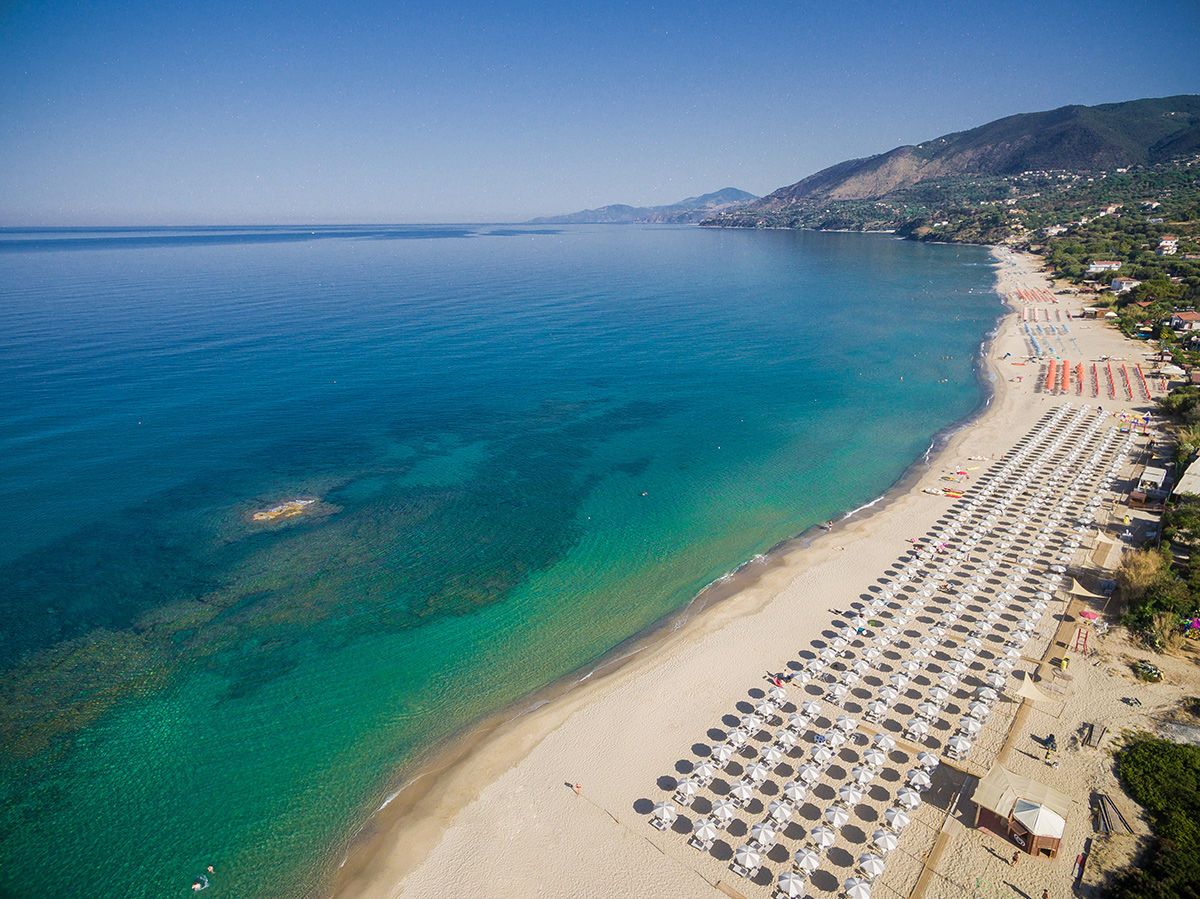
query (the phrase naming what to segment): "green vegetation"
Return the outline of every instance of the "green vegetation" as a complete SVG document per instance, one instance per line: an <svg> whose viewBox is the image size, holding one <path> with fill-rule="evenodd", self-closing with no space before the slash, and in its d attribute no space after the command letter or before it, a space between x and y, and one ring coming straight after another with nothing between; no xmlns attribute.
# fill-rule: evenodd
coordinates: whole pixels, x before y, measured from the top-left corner
<svg viewBox="0 0 1200 899"><path fill-rule="evenodd" d="M1129 795L1151 814L1156 839L1141 867L1130 868L1119 875L1107 895L1111 899L1200 899L1200 751L1200 747L1181 745L1158 739L1144 738L1126 747L1117 759L1117 773Z"/></svg>

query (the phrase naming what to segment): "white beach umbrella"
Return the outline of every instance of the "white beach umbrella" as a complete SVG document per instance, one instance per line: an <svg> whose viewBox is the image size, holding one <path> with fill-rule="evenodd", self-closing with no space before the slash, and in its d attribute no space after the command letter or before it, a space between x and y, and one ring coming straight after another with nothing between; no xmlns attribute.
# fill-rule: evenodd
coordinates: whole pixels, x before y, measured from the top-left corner
<svg viewBox="0 0 1200 899"><path fill-rule="evenodd" d="M996 671L991 671L986 675L985 679L988 685L998 690L1002 688L1006 682L1006 677L1002 672Z"/></svg>
<svg viewBox="0 0 1200 899"><path fill-rule="evenodd" d="M838 805L831 805L825 810L824 817L834 828L840 828L846 824L850 818L850 813L845 807Z"/></svg>
<svg viewBox="0 0 1200 899"><path fill-rule="evenodd" d="M699 792L700 786L699 781L694 777L685 777L677 782L676 791L679 795L688 798L694 797Z"/></svg>
<svg viewBox="0 0 1200 899"><path fill-rule="evenodd" d="M964 717L960 719L959 726L959 732L970 738L972 738L978 735L982 727L979 721L970 717Z"/></svg>
<svg viewBox="0 0 1200 899"><path fill-rule="evenodd" d="M896 744L893 738L886 734L881 733L876 735L872 742L873 747L885 752L889 752L895 749Z"/></svg>
<svg viewBox="0 0 1200 899"><path fill-rule="evenodd" d="M896 830L900 830L907 826L911 821L909 814L904 810L897 807L889 807L885 812L885 818L889 826Z"/></svg>
<svg viewBox="0 0 1200 899"><path fill-rule="evenodd" d="M876 646L883 647L889 646L893 639L885 634L881 633L874 637L872 641Z"/></svg>
<svg viewBox="0 0 1200 899"><path fill-rule="evenodd" d="M816 764L823 766L833 758L835 754L834 750L823 744L815 747L811 752L811 756Z"/></svg>
<svg viewBox="0 0 1200 899"><path fill-rule="evenodd" d="M851 877L846 880L843 887L844 892L847 899L870 899L871 895L870 882L861 878Z"/></svg>
<svg viewBox="0 0 1200 899"><path fill-rule="evenodd" d="M756 785L761 784L769 777L771 768L759 762L751 762L745 766L745 772L747 777Z"/></svg>
<svg viewBox="0 0 1200 899"><path fill-rule="evenodd" d="M778 840L776 826L772 822L765 821L754 824L750 830L750 835L752 840L762 846L766 846L773 845Z"/></svg>
<svg viewBox="0 0 1200 899"><path fill-rule="evenodd" d="M832 661L837 658L838 654L837 650L836 650L831 647L826 647L819 652L819 657L826 662Z"/></svg>
<svg viewBox="0 0 1200 899"><path fill-rule="evenodd" d="M743 716L740 720L741 727L746 731L748 736L755 734L762 728L763 720L758 714L749 714Z"/></svg>
<svg viewBox="0 0 1200 899"><path fill-rule="evenodd" d="M964 663L960 661L952 661L947 664L947 670L956 675L960 676L965 674L969 671L969 667Z"/></svg>
<svg viewBox="0 0 1200 899"><path fill-rule="evenodd" d="M913 718L908 721L906 725L906 732L909 737L913 739L922 739L928 735L929 731L929 726L927 722L919 718Z"/></svg>
<svg viewBox="0 0 1200 899"><path fill-rule="evenodd" d="M830 647L839 652L848 648L850 644L848 640L841 636L837 636L831 640Z"/></svg>
<svg viewBox="0 0 1200 899"><path fill-rule="evenodd" d="M862 653L863 657L868 660L875 660L883 653L878 647L868 647Z"/></svg>
<svg viewBox="0 0 1200 899"><path fill-rule="evenodd" d="M903 689L907 687L911 680L909 676L901 673L897 673L889 676L889 681L898 688Z"/></svg>
<svg viewBox="0 0 1200 899"><path fill-rule="evenodd" d="M811 660L807 663L804 669L814 676L820 674L826 666L826 662L820 658Z"/></svg>
<svg viewBox="0 0 1200 899"><path fill-rule="evenodd" d="M923 790L930 788L932 782L929 774L920 768L909 771L908 782L914 789Z"/></svg>
<svg viewBox="0 0 1200 899"><path fill-rule="evenodd" d="M947 689L954 689L958 686L959 680L955 674L948 672L939 676L939 684Z"/></svg>
<svg viewBox="0 0 1200 899"><path fill-rule="evenodd" d="M999 621L1002 617L1001 612L993 609L984 614L984 620L991 622Z"/></svg>
<svg viewBox="0 0 1200 899"><path fill-rule="evenodd" d="M941 638L946 636L948 632L947 628L943 626L935 626L930 629L930 634L937 637Z"/></svg>
<svg viewBox="0 0 1200 899"><path fill-rule="evenodd" d="M778 875L776 893L786 899L799 899L806 895L804 878L802 874L792 871L785 870Z"/></svg>
<svg viewBox="0 0 1200 899"><path fill-rule="evenodd" d="M873 768L881 768L886 762L886 756L885 752L878 748L874 747L866 750L863 754L863 760L865 764Z"/></svg>
<svg viewBox="0 0 1200 899"><path fill-rule="evenodd" d="M896 834L886 830L876 830L873 835L873 844L882 852L887 853L892 851L897 848L899 840Z"/></svg>
<svg viewBox="0 0 1200 899"><path fill-rule="evenodd" d="M666 826L671 824L677 819L677 812L675 807L670 801L661 801L653 805L652 816Z"/></svg>
<svg viewBox="0 0 1200 899"><path fill-rule="evenodd" d="M744 845L738 847L734 855L735 862L742 867L748 870L753 870L761 867L762 861L760 852L755 848L748 845Z"/></svg>
<svg viewBox="0 0 1200 899"><path fill-rule="evenodd" d="M918 752L916 759L918 763L927 770L931 771L937 768L940 764L940 759L935 755L926 751Z"/></svg>
<svg viewBox="0 0 1200 899"><path fill-rule="evenodd" d="M826 745L833 749L839 749L846 744L847 738L843 732L836 730L831 730L824 735Z"/></svg>
<svg viewBox="0 0 1200 899"><path fill-rule="evenodd" d="M801 710L803 713L811 718L819 717L822 710L821 704L815 701L809 700L801 704Z"/></svg>
<svg viewBox="0 0 1200 899"><path fill-rule="evenodd" d="M930 649L940 646L941 641L935 637L931 636L925 636L920 639L919 644Z"/></svg>
<svg viewBox="0 0 1200 899"><path fill-rule="evenodd" d="M810 874L815 871L820 867L820 854L807 846L796 851L794 855L794 861L796 866L801 870Z"/></svg>
<svg viewBox="0 0 1200 899"><path fill-rule="evenodd" d="M816 765L810 764L803 764L797 770L796 775L799 780L809 784L813 784L820 780L821 774L820 770Z"/></svg>
<svg viewBox="0 0 1200 899"><path fill-rule="evenodd" d="M781 729L775 734L776 745L780 747L781 753L788 751L796 745L798 738L796 734L792 731L787 729Z"/></svg>
<svg viewBox="0 0 1200 899"><path fill-rule="evenodd" d="M778 686L771 686L768 691L768 694L772 702L780 704L786 702L787 694L786 690Z"/></svg>
<svg viewBox="0 0 1200 899"><path fill-rule="evenodd" d="M900 692L896 687L888 685L880 689L879 694L880 700L889 704L895 701L900 696Z"/></svg>
<svg viewBox="0 0 1200 899"><path fill-rule="evenodd" d="M819 826L812 829L809 834L809 839L813 844L822 849L827 849L833 845L836 841L836 834L830 828L823 826Z"/></svg>
<svg viewBox="0 0 1200 899"><path fill-rule="evenodd" d="M854 806L859 804L863 798L863 790L855 784L849 783L839 788L839 799L848 806Z"/></svg>
<svg viewBox="0 0 1200 899"><path fill-rule="evenodd" d="M752 784L746 780L736 780L730 786L730 795L736 800L740 802L748 802L753 798L754 788Z"/></svg>
<svg viewBox="0 0 1200 899"><path fill-rule="evenodd" d="M795 804L803 803L807 797L807 788L803 783L795 781L789 781L784 785L783 792L784 797L789 801Z"/></svg>
<svg viewBox="0 0 1200 899"><path fill-rule="evenodd" d="M783 756L783 752L775 745L768 744L761 747L760 752L760 757L764 763L762 767L768 770L779 763Z"/></svg>
<svg viewBox="0 0 1200 899"><path fill-rule="evenodd" d="M712 759L722 767L729 762L733 755L734 750L729 745L723 744L714 744L710 751Z"/></svg>
<svg viewBox="0 0 1200 899"><path fill-rule="evenodd" d="M717 767L709 759L704 759L694 765L692 774L703 783L707 783L716 775Z"/></svg>
<svg viewBox="0 0 1200 899"><path fill-rule="evenodd" d="M981 721L985 720L990 715L990 708L986 703L979 701L973 701L968 703L967 710L970 716Z"/></svg>
<svg viewBox="0 0 1200 899"><path fill-rule="evenodd" d="M874 780L878 773L870 767L860 765L852 768L852 779L858 784L865 786Z"/></svg>
<svg viewBox="0 0 1200 899"><path fill-rule="evenodd" d="M972 743L964 737L956 735L949 738L947 742L947 747L960 755L964 755L970 752Z"/></svg>
<svg viewBox="0 0 1200 899"><path fill-rule="evenodd" d="M719 798L712 803L712 814L722 827L726 826L736 816L737 808L734 802L727 798Z"/></svg>
<svg viewBox="0 0 1200 899"><path fill-rule="evenodd" d="M846 715L840 715L835 722L835 727L845 733L849 733L857 729L858 723L853 717Z"/></svg>
<svg viewBox="0 0 1200 899"><path fill-rule="evenodd" d="M932 655L929 649L923 647L916 649L913 653L913 658L918 663L913 670L918 670L922 667L921 663L929 659Z"/></svg>
<svg viewBox="0 0 1200 899"><path fill-rule="evenodd" d="M704 817L697 820L693 826L693 836L698 840L704 843L708 843L716 839L718 835L718 825L710 818Z"/></svg>
<svg viewBox="0 0 1200 899"><path fill-rule="evenodd" d="M849 694L849 688L842 684L834 684L829 688L828 695L835 701L839 703L843 701Z"/></svg>
<svg viewBox="0 0 1200 899"><path fill-rule="evenodd" d="M853 670L859 673L863 673L872 669L871 663L866 658L859 658L851 666Z"/></svg>
<svg viewBox="0 0 1200 899"><path fill-rule="evenodd" d="M986 703L995 702L998 698L998 693L990 687L982 687L978 689L977 694L980 700Z"/></svg>
<svg viewBox="0 0 1200 899"><path fill-rule="evenodd" d="M844 686L851 687L855 685L860 681L862 676L858 671L853 670L848 672L842 677L841 681Z"/></svg>
<svg viewBox="0 0 1200 899"><path fill-rule="evenodd" d="M977 657L977 653L972 649L968 647L961 647L956 653L956 657L966 664L972 661Z"/></svg>
<svg viewBox="0 0 1200 899"><path fill-rule="evenodd" d="M916 791L909 788L902 788L897 792L895 801L898 806L911 810L917 808L921 803L921 797Z"/></svg>
<svg viewBox="0 0 1200 899"><path fill-rule="evenodd" d="M921 703L917 706L917 713L923 718L927 720L931 720L939 716L941 711L940 707L934 703L926 701Z"/></svg>
<svg viewBox="0 0 1200 899"><path fill-rule="evenodd" d="M1004 672L1011 672L1015 667L1015 663L1011 660L1007 658L996 660L994 667L996 670Z"/></svg>
<svg viewBox="0 0 1200 899"><path fill-rule="evenodd" d="M881 718L887 714L889 707L886 703L878 700L869 701L866 708L869 716L876 718Z"/></svg>
<svg viewBox="0 0 1200 899"><path fill-rule="evenodd" d="M906 659L901 662L900 665L904 672L910 675L917 673L921 668L920 662L910 659Z"/></svg>
<svg viewBox="0 0 1200 899"><path fill-rule="evenodd" d="M788 720L788 727L795 731L803 731L807 729L810 723L809 717L799 712L794 712L789 715Z"/></svg>
<svg viewBox="0 0 1200 899"><path fill-rule="evenodd" d="M865 853L859 857L858 868L871 878L875 878L882 874L886 868L886 863L880 855L873 853Z"/></svg>
<svg viewBox="0 0 1200 899"><path fill-rule="evenodd" d="M964 641L964 646L977 650L983 647L983 642L979 639L975 637L970 637Z"/></svg>

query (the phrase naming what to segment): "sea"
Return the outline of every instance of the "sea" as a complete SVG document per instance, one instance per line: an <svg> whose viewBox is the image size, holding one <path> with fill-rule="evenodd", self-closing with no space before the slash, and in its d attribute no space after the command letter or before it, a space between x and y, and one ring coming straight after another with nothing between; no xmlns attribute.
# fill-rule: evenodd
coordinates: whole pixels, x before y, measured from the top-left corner
<svg viewBox="0 0 1200 899"><path fill-rule="evenodd" d="M184 896L203 874L209 896L266 899L324 896L352 837L417 769L422 758L488 715L523 713L538 690L579 680L664 617L685 615L699 593L775 547L877 499L989 398L979 352L1002 311L987 250L901 241L890 235L705 229L685 226L462 226L0 230L0 896L133 899ZM292 500L312 500L296 515L255 520L255 514Z"/></svg>

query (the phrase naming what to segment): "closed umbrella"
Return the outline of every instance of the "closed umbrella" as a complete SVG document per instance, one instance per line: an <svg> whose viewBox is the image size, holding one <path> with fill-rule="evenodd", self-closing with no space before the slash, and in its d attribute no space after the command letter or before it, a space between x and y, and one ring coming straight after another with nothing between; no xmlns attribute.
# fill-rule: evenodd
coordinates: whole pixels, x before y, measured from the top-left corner
<svg viewBox="0 0 1200 899"><path fill-rule="evenodd" d="M845 807L838 805L831 805L825 811L825 819L835 828L840 828L846 824L850 818L850 813Z"/></svg>
<svg viewBox="0 0 1200 899"><path fill-rule="evenodd" d="M858 725L856 719L850 716L842 715L837 718L835 722L835 727L845 733L855 731Z"/></svg>
<svg viewBox="0 0 1200 899"><path fill-rule="evenodd" d="M923 770L918 768L909 773L908 782L914 789L923 790L930 788L932 782L929 774Z"/></svg>
<svg viewBox="0 0 1200 899"><path fill-rule="evenodd" d="M744 803L750 801L753 796L754 789L752 784L745 780L736 780L730 787L730 794L736 801Z"/></svg>
<svg viewBox="0 0 1200 899"><path fill-rule="evenodd" d="M833 845L836 841L836 834L830 828L823 826L819 826L812 829L809 835L809 839L813 844L822 849L827 849Z"/></svg>
<svg viewBox="0 0 1200 899"><path fill-rule="evenodd" d="M890 852L897 848L899 840L895 833L885 830L876 830L873 835L873 842L877 849L884 853Z"/></svg>
<svg viewBox="0 0 1200 899"><path fill-rule="evenodd" d="M914 790L909 788L902 788L897 792L896 799L896 804L903 808L911 810L917 808L921 803L920 795Z"/></svg>
<svg viewBox="0 0 1200 899"><path fill-rule="evenodd" d="M912 822L908 812L898 807L890 807L885 812L885 819L890 827L896 830L901 830Z"/></svg>
<svg viewBox="0 0 1200 899"><path fill-rule="evenodd" d="M782 825L786 825L791 819L793 814L793 807L788 801L781 799L776 799L771 802L768 807L768 812L770 817Z"/></svg>
<svg viewBox="0 0 1200 899"><path fill-rule="evenodd" d="M712 805L712 814L720 826L724 827L732 821L736 815L737 807L730 799L725 798L721 798L714 801Z"/></svg>
<svg viewBox="0 0 1200 899"><path fill-rule="evenodd" d="M749 871L761 867L761 853L756 849L748 845L739 846L735 853L734 858L736 863L743 868Z"/></svg>
<svg viewBox="0 0 1200 899"><path fill-rule="evenodd" d="M871 895L871 890L869 881L861 878L851 877L846 880L844 884L844 892L847 899L870 899Z"/></svg>
<svg viewBox="0 0 1200 899"><path fill-rule="evenodd" d="M890 752L895 748L896 744L894 739L888 735L880 733L873 739L872 744L875 748L879 749L884 752Z"/></svg>
<svg viewBox="0 0 1200 899"><path fill-rule="evenodd" d="M820 854L807 846L796 851L794 855L794 860L796 867L802 871L810 874L818 869L820 865Z"/></svg>
<svg viewBox="0 0 1200 899"><path fill-rule="evenodd" d="M877 748L870 748L863 753L863 760L865 764L874 768L879 768L885 764L886 760L886 756L884 752Z"/></svg>
<svg viewBox="0 0 1200 899"><path fill-rule="evenodd" d="M839 790L839 799L848 806L858 805L863 800L863 791L856 784L845 784Z"/></svg>
<svg viewBox="0 0 1200 899"><path fill-rule="evenodd" d="M785 870L779 874L777 881L777 895L791 899L799 899L806 895L803 875L794 871Z"/></svg>
<svg viewBox="0 0 1200 899"><path fill-rule="evenodd" d="M874 878L882 874L886 868L886 863L880 855L873 853L864 853L859 859L859 869L869 877Z"/></svg>
<svg viewBox="0 0 1200 899"><path fill-rule="evenodd" d="M783 792L786 799L791 802L797 804L802 803L806 800L807 794L807 789L804 784L796 781L789 781L784 785Z"/></svg>

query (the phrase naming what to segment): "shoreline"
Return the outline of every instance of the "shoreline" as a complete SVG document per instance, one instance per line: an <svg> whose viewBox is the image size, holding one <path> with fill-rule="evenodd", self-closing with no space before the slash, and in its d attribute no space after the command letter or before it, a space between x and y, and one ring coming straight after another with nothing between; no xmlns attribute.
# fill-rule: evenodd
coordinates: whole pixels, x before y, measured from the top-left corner
<svg viewBox="0 0 1200 899"><path fill-rule="evenodd" d="M921 482L971 429L996 412L1003 382L997 370L996 339L1005 323L1013 319L1017 309L1001 289L1003 262L996 248L992 248L995 289L1004 309L983 337L973 370L985 395L974 411L934 434L928 448L908 465L894 483L875 498L843 513L828 531L817 524L754 557L704 587L688 603L618 644L598 659L502 708L434 747L413 762L411 776L391 794L352 837L322 894L341 899L398 895L406 877L418 869L461 811L476 798L468 780L483 787L478 766L485 757L488 782L527 756L531 750L593 698L623 676L632 678L638 665L652 665L675 644L719 627L722 609L730 618L760 613L775 596L768 588L753 605L746 601L766 581L792 576L806 567L804 556L852 526L862 527L918 490Z"/></svg>

